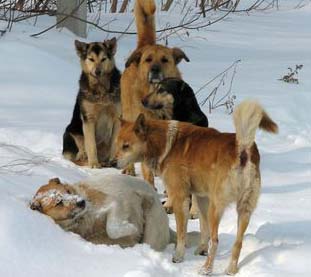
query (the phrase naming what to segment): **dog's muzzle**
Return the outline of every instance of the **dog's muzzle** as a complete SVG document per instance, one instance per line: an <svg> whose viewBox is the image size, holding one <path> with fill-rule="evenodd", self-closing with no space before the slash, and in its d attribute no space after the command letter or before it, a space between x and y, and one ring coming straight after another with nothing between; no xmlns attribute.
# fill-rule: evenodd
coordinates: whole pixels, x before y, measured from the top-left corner
<svg viewBox="0 0 311 277"><path fill-rule="evenodd" d="M150 83L157 83L161 82L164 78L163 73L161 71L161 67L158 65L156 64L152 66L148 75L149 84Z"/></svg>

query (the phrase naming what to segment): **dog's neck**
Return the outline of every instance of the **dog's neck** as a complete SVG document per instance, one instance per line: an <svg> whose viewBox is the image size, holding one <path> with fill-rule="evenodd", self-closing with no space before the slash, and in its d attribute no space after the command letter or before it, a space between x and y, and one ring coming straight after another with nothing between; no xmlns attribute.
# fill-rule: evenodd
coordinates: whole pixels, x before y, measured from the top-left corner
<svg viewBox="0 0 311 277"><path fill-rule="evenodd" d="M157 131L150 135L147 144L147 148L149 151L145 153L144 159L151 168L156 172L160 170L161 165L168 155L172 148L176 140L178 132L178 121L170 120L171 121L165 121L166 125L167 123L167 128L160 128L161 131Z"/></svg>

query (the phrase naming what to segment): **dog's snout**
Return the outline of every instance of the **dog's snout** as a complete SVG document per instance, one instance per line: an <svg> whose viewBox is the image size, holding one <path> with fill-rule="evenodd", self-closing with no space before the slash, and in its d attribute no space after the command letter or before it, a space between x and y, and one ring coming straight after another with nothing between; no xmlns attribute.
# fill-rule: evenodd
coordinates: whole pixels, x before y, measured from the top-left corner
<svg viewBox="0 0 311 277"><path fill-rule="evenodd" d="M154 64L153 66L152 64L151 71L154 73L160 73L161 67L160 69L160 65L156 64Z"/></svg>
<svg viewBox="0 0 311 277"><path fill-rule="evenodd" d="M77 206L81 208L84 208L86 204L85 200L81 200L77 202Z"/></svg>
<svg viewBox="0 0 311 277"><path fill-rule="evenodd" d="M143 98L141 101L142 104L145 108L147 106L148 102L146 98Z"/></svg>
<svg viewBox="0 0 311 277"><path fill-rule="evenodd" d="M101 69L97 68L95 71L96 76L100 76L101 74Z"/></svg>

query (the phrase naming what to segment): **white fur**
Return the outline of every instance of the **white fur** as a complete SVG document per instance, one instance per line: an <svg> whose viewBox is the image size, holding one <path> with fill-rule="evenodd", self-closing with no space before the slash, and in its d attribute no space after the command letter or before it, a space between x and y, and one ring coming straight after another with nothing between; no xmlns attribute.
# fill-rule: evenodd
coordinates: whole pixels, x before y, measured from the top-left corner
<svg viewBox="0 0 311 277"><path fill-rule="evenodd" d="M102 175L88 178L82 182L92 188L107 194L107 200L104 201L103 206L96 210L99 213L105 213L107 218L106 229L107 235L112 239L118 239L125 236L135 235L141 238L141 242L149 244L154 250L162 250L167 246L170 241L170 234L168 218L156 193L147 183L140 179L125 175L109 175ZM83 197L83 191L78 191Z"/></svg>
<svg viewBox="0 0 311 277"><path fill-rule="evenodd" d="M258 103L254 101L247 100L239 104L234 111L233 115L234 123L236 130L236 137L240 147L240 149L249 149L253 144L255 140L255 136L257 128L258 128L263 116L264 112L263 108Z"/></svg>

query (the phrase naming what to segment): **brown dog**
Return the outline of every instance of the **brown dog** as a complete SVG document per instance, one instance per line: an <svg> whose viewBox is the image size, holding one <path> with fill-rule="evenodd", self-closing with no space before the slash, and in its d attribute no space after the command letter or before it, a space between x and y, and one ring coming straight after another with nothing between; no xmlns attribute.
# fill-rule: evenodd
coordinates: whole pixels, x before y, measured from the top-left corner
<svg viewBox="0 0 311 277"><path fill-rule="evenodd" d="M239 105L235 110L233 115L236 133L222 133L214 129L198 127L191 124L174 121L158 120L146 120L144 115L140 115L135 123L122 122L120 132L117 138L117 154L118 164L122 167L134 162L143 161L159 173L165 183L169 197L172 202L176 219L177 231L177 244L175 253L173 257L173 262L181 262L184 256L185 248L185 238L189 208L189 196L191 192L197 199L200 212L201 243L195 253L200 254L208 253L208 258L200 273L209 274L212 270L218 243L218 227L225 208L232 202L237 202L238 222L238 228L237 237L232 250L231 262L227 270L227 274L235 274L238 270L237 266L244 233L247 227L252 213L256 205L260 190L259 154L255 141L255 132L258 127L270 132L276 133L278 127L269 117L259 104L247 101Z"/></svg>
<svg viewBox="0 0 311 277"><path fill-rule="evenodd" d="M125 120L134 121L141 112L149 118L158 118L157 111L149 111L144 108L141 102L144 96L148 94L152 86L167 77L182 77L176 65L183 59L190 61L183 51L178 48L170 48L156 44L155 23L154 15L156 8L154 0L136 0L135 7L135 16L138 35L138 42L136 50L131 54L126 63L126 68L121 78L121 97L122 115ZM153 175L147 166L143 165L142 169L144 177L150 184L154 185ZM133 164L128 168L127 173L135 175Z"/></svg>
<svg viewBox="0 0 311 277"><path fill-rule="evenodd" d="M123 247L133 246L138 243L146 243L156 250L162 250L167 246L171 239L168 218L155 191L142 180L134 177L122 175L104 175L93 176L74 185L62 184L58 178L51 179L47 184L39 188L31 202L31 209L36 210L50 217L65 230L78 234L85 239L93 243L100 244L117 244Z"/></svg>

